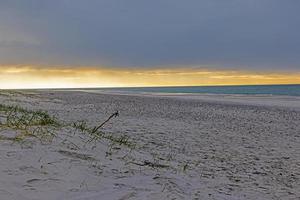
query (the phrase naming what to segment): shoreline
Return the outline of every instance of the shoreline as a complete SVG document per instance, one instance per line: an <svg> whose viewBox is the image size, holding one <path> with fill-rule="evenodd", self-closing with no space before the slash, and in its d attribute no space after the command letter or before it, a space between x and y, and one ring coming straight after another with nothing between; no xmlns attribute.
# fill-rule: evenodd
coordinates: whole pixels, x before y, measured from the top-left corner
<svg viewBox="0 0 300 200"><path fill-rule="evenodd" d="M191 100L220 103L231 104L236 104L258 106L266 106L271 107L286 108L291 109L300 110L300 96L273 95L263 95L257 94L259 95L246 94L248 95L240 94L209 94L187 93L164 93L142 92L137 92L133 93L129 92L109 91L89 90L70 90L74 92L82 92L95 94L114 95L122 95L129 96L146 97L169 98ZM64 92L71 91L69 90L58 90Z"/></svg>

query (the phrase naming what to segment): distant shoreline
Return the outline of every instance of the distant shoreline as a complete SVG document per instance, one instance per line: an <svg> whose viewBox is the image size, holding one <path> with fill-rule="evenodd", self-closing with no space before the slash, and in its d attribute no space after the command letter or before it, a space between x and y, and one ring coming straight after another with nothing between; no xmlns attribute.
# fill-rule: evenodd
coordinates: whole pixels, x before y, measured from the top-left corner
<svg viewBox="0 0 300 200"><path fill-rule="evenodd" d="M95 94L111 96L126 96L131 97L154 98L158 98L177 99L187 101L197 101L202 102L224 104L233 105L237 104L240 105L261 106L282 108L286 109L295 110L300 110L300 96L275 95L254 95L232 94L206 94L184 93L150 93L144 92L136 93L112 91L94 90L84 90L80 89L68 90L60 89L62 90L53 90L38 90L38 92L44 93L44 92L48 93L51 92L58 93L56 92L69 93L70 91L70 94L79 92L80 93Z"/></svg>
<svg viewBox="0 0 300 200"><path fill-rule="evenodd" d="M26 91L42 91L46 90L57 91L76 91L99 92L103 93L134 94L158 94L169 95L173 94L178 95L217 95L234 95L241 96L245 95L266 96L300 96L300 84L287 84L285 85L247 85L213 86L193 86L159 87L126 87L96 88L56 88L34 89L19 89Z"/></svg>

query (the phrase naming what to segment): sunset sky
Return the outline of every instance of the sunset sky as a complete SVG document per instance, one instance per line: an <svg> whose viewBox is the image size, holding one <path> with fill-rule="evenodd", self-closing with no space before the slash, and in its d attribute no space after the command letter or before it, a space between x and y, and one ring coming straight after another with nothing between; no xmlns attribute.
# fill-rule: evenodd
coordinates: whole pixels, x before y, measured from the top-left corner
<svg viewBox="0 0 300 200"><path fill-rule="evenodd" d="M151 0L42 0L0 0L0 88L110 87L139 86L217 85L276 84L300 84L300 1L288 0L251 0L247 1L235 0Z"/></svg>

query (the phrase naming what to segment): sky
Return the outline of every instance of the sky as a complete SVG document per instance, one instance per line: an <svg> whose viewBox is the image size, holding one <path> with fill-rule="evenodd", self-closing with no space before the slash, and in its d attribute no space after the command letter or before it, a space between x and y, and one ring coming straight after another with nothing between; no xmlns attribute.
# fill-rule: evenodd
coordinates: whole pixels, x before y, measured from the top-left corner
<svg viewBox="0 0 300 200"><path fill-rule="evenodd" d="M223 85L246 84L277 84L300 83L300 13L300 1L294 0L250 0L246 1L238 0L92 0L0 0L0 88L41 87L86 87L186 85Z"/></svg>

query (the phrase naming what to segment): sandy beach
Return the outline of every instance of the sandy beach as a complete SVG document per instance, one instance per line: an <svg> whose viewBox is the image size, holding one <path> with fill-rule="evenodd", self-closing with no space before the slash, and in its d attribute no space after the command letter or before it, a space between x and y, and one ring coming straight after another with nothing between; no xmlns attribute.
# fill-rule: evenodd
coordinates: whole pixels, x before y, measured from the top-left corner
<svg viewBox="0 0 300 200"><path fill-rule="evenodd" d="M4 91L0 92L0 176L0 200L100 200L141 200L181 199L234 200L265 200L269 199L284 200L300 199L300 100L295 97L281 97L202 95L197 96L156 94L140 95L118 94L106 94L78 91ZM113 117L95 132L95 128L118 110L119 116Z"/></svg>

